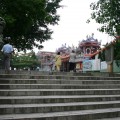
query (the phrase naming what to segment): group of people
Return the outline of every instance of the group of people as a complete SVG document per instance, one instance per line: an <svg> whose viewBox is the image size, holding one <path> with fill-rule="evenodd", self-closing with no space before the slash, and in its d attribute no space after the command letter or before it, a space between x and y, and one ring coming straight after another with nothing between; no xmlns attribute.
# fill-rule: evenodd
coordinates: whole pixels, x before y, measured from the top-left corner
<svg viewBox="0 0 120 120"><path fill-rule="evenodd" d="M5 45L3 46L1 51L2 51L4 58L3 62L4 60L4 64L5 72L8 73L9 73L10 65L10 60L11 56L14 51L12 45L10 45L8 37L5 41ZM69 65L69 71L75 72L76 65L75 62L76 54L74 50L72 50L71 54L70 52ZM60 52L58 52L55 57L55 66L57 71L59 72L61 70L62 60ZM52 67L51 65L50 67Z"/></svg>
<svg viewBox="0 0 120 120"><path fill-rule="evenodd" d="M76 57L76 54L74 50L72 50L71 54L70 52L69 65L69 71L71 72L75 72L76 70L76 65L75 61ZM62 65L62 61L61 56L59 51L55 57L55 62L56 70L59 71L60 71L61 65Z"/></svg>

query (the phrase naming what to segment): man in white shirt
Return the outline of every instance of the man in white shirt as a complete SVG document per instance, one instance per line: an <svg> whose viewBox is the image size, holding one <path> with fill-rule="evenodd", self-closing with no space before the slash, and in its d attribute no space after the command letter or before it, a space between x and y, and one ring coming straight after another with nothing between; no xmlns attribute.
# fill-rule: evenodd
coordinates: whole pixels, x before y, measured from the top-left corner
<svg viewBox="0 0 120 120"><path fill-rule="evenodd" d="M3 52L4 58L4 68L6 73L9 73L10 67L10 59L13 52L14 51L12 45L9 44L9 42L10 38L7 37L5 41L5 45L3 47L1 51Z"/></svg>

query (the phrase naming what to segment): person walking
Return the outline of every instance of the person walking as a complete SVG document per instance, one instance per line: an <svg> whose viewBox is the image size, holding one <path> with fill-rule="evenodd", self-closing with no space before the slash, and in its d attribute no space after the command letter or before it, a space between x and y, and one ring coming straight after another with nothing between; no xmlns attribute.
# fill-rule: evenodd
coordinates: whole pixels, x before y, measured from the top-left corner
<svg viewBox="0 0 120 120"><path fill-rule="evenodd" d="M55 65L58 72L60 71L61 66L62 62L60 53L59 51L55 57Z"/></svg>
<svg viewBox="0 0 120 120"><path fill-rule="evenodd" d="M10 67L10 59L13 52L14 52L12 44L11 46L9 42L10 38L11 37L7 37L5 40L5 45L3 46L1 51L2 51L4 58L3 57L4 65L5 73L9 73Z"/></svg>
<svg viewBox="0 0 120 120"><path fill-rule="evenodd" d="M69 65L69 71L71 72L75 72L76 70L76 65L75 61L76 57L76 54L74 50L72 50L71 54L70 52Z"/></svg>

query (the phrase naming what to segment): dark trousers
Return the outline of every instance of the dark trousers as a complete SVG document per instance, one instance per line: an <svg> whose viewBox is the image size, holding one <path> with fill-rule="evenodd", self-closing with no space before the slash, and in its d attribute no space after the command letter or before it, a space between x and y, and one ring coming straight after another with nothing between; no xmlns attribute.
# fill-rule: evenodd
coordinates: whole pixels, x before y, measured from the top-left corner
<svg viewBox="0 0 120 120"><path fill-rule="evenodd" d="M74 71L75 71L76 63L70 62L69 63L69 71L73 70Z"/></svg>
<svg viewBox="0 0 120 120"><path fill-rule="evenodd" d="M10 62L11 54L9 53L4 53L4 68L5 70L9 70L10 68Z"/></svg>

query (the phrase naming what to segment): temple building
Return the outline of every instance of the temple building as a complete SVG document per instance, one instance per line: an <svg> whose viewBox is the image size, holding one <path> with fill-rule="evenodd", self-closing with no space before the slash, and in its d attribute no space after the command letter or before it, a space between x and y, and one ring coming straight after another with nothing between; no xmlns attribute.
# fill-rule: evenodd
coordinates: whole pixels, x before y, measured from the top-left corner
<svg viewBox="0 0 120 120"><path fill-rule="evenodd" d="M79 46L78 47L81 51L84 56L88 56L91 57L93 53L94 54L97 50L99 50L101 45L101 41L99 41L93 37L93 33L91 37L90 35L88 38L88 35L86 40L81 40L83 41L79 42Z"/></svg>
<svg viewBox="0 0 120 120"><path fill-rule="evenodd" d="M60 70L65 71L69 71L69 59L70 55L69 57L71 51L74 50L76 53L76 65L78 69L82 70L82 64L84 60L89 59L94 59L93 57L96 52L99 51L101 45L101 41L97 41L99 40L95 39L93 33L91 36L87 36L86 39L86 40L79 41L79 43L77 47L71 46L73 47L67 46L66 45L66 44L61 46L61 47L56 50L56 52L48 52L42 51L44 52L39 52L39 55L37 56L40 56L41 66L42 69L46 68L46 66L48 66L49 61L53 59L54 59L55 56L57 52L60 52L61 53L62 63L62 67L61 67L62 69Z"/></svg>
<svg viewBox="0 0 120 120"><path fill-rule="evenodd" d="M82 64L84 60L89 59L94 59L91 57L93 57L95 53L99 50L101 45L101 41L98 41L98 40L94 38L94 34L90 35L92 36L88 36L87 35L86 40L84 40L80 41L77 47L75 48L74 46L74 49L76 53L76 65L78 69L82 70ZM63 65L66 66L66 63L68 67L69 58L70 51L72 50L72 46L71 48L66 48L67 52L67 54L68 55L61 55L63 61ZM61 53L66 53L62 48L62 47L57 50L59 50L61 51L61 48L63 52ZM67 69L68 71L68 68Z"/></svg>

